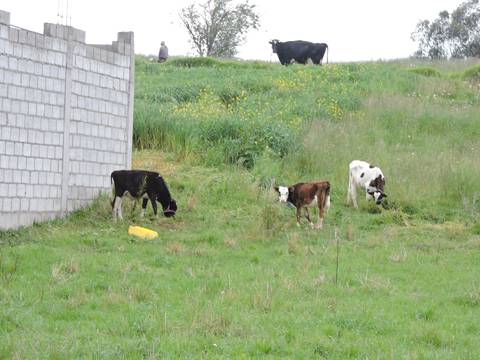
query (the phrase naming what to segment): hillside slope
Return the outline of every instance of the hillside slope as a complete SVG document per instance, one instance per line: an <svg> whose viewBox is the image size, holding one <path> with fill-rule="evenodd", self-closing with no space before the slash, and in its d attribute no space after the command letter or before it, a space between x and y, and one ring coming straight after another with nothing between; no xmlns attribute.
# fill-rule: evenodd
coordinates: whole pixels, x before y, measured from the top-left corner
<svg viewBox="0 0 480 360"><path fill-rule="evenodd" d="M0 358L264 358L475 358L480 346L479 214L480 136L478 83L460 76L470 72L456 64L371 63L287 68L272 64L180 59L160 65L137 59L134 167L161 171L180 207L175 218L154 218L149 204L146 219L139 219L139 206L134 213L130 202L124 201L124 222L113 223L107 195L91 206L64 219L0 234ZM322 178L332 181L332 205L321 231L295 225L293 209L278 204L270 185ZM382 209L362 201L359 211L345 206L348 162L355 158L369 160L381 166L387 178L388 205ZM159 232L159 239L142 241L126 234L130 224L146 226Z"/></svg>

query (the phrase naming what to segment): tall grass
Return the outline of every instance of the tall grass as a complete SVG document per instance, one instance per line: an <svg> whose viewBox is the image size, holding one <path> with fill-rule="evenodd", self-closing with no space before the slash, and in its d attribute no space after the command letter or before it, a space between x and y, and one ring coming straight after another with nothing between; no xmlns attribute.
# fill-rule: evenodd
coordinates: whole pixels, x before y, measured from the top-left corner
<svg viewBox="0 0 480 360"><path fill-rule="evenodd" d="M134 143L137 148L154 148L172 151L182 158L213 166L224 164L240 165L252 169L261 185L323 178L332 181L335 197L341 202L346 196L347 166L352 159L364 159L380 166L386 174L390 205L439 221L468 214L468 219L477 218L479 207L477 199L480 189L475 185L480 173L480 125L477 118L480 101L479 91L472 83L461 79L474 79L478 72L476 67L466 69L459 64L447 66L440 63L389 62L331 65L321 67L297 65L286 67L265 63L226 61L211 59L178 59L162 64L153 64L139 58L137 62L137 82L134 130Z"/></svg>

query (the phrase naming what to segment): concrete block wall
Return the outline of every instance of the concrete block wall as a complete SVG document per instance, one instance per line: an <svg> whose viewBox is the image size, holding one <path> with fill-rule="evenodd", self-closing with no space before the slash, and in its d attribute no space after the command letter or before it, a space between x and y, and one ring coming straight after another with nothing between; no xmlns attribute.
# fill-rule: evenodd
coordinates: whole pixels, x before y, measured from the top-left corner
<svg viewBox="0 0 480 360"><path fill-rule="evenodd" d="M110 174L112 170L130 168L131 160L133 113L134 65L134 44L133 33L119 33L117 40L110 45L93 45L85 43L85 32L71 27L54 24L45 24L43 35L10 25L10 16L8 12L0 11L0 229L9 229L60 216L87 204L102 191L110 191Z"/></svg>

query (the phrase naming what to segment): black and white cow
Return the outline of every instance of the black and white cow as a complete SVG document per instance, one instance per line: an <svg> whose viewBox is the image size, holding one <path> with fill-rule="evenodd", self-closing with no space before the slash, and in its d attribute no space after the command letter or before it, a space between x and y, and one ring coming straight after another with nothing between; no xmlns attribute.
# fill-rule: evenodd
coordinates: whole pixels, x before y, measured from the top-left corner
<svg viewBox="0 0 480 360"><path fill-rule="evenodd" d="M277 53L279 60L282 65L289 65L292 59L301 64L306 64L307 60L311 59L314 64L321 64L325 53L327 50L327 64L328 62L328 45L324 43L315 43L299 40L293 41L281 42L278 40L271 40L269 43L271 44L273 53Z"/></svg>
<svg viewBox="0 0 480 360"><path fill-rule="evenodd" d="M369 200L374 199L377 205L380 205L387 196L384 192L385 178L380 168L376 166L372 165L367 162L359 160L353 160L349 166L349 180L347 200L347 204L352 203L355 208L358 208L357 199L357 189L360 188L366 192L366 199Z"/></svg>
<svg viewBox="0 0 480 360"><path fill-rule="evenodd" d="M112 212L114 220L118 218L123 220L122 211L122 197L127 194L136 199L143 198L141 214L143 218L148 201L150 199L155 216L157 213L157 206L156 201L159 201L162 206L164 216L169 217L174 216L177 210L177 206L176 201L172 198L166 183L159 173L139 170L120 170L111 172L112 188L114 196L112 203Z"/></svg>

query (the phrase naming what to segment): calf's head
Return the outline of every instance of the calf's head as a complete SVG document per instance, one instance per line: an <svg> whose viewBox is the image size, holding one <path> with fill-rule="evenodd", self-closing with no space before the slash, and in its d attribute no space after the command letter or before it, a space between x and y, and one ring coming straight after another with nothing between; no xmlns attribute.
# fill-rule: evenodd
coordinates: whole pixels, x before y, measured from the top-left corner
<svg viewBox="0 0 480 360"><path fill-rule="evenodd" d="M177 205L175 200L172 198L169 203L167 207L168 208L164 208L163 211L165 217L173 217L176 213L177 209Z"/></svg>
<svg viewBox="0 0 480 360"><path fill-rule="evenodd" d="M283 203L287 203L289 198L290 189L288 187L284 186L277 186L279 187L274 187L275 191L277 191L279 195L279 202Z"/></svg>
<svg viewBox="0 0 480 360"><path fill-rule="evenodd" d="M384 192L385 180L385 179L382 175L378 175L376 178L371 181L367 189L367 193L372 197L377 205L380 205L387 196Z"/></svg>
<svg viewBox="0 0 480 360"><path fill-rule="evenodd" d="M374 200L376 204L376 205L380 205L387 196L382 190L374 188L369 187L367 190L367 192Z"/></svg>

